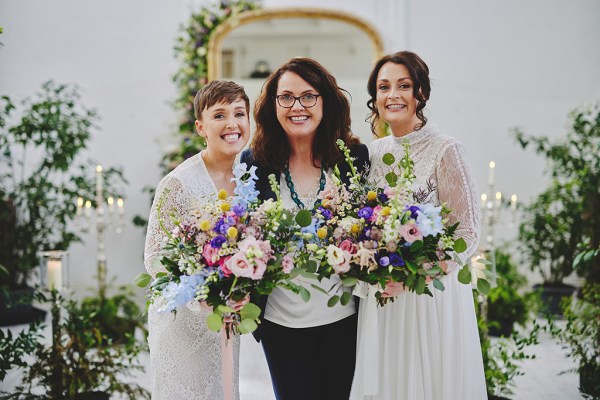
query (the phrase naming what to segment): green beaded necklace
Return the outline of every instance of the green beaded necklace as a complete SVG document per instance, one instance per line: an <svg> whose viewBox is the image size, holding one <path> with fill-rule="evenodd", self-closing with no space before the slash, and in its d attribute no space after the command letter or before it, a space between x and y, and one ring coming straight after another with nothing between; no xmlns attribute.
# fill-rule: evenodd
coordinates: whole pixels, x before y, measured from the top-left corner
<svg viewBox="0 0 600 400"><path fill-rule="evenodd" d="M298 195L295 189L294 184L291 177L288 164L286 165L284 171L285 179L287 186L290 191L291 197L294 202L299 208L304 209L305 207L304 203L300 200ZM321 192L324 188L326 183L325 168L323 163L321 166L321 174L319 184L320 182L319 190L317 194ZM321 200L317 199L314 204L315 207Z"/></svg>

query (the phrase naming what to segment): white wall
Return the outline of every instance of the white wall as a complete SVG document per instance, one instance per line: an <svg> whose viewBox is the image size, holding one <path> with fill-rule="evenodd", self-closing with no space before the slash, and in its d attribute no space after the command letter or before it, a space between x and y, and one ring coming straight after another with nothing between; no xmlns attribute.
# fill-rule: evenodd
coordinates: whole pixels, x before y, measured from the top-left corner
<svg viewBox="0 0 600 400"><path fill-rule="evenodd" d="M565 133L566 113L576 106L600 100L600 26L597 22L600 6L598 0L575 0L568 2L555 0L453 1L380 0L368 2L357 0L272 0L263 2L265 7L306 6L327 7L355 14L371 22L381 33L387 52L408 49L418 52L430 66L433 83L432 98L428 107L431 120L466 144L478 183L483 188L486 180L488 160L497 161L498 190L518 193L521 199L529 199L543 188L547 179L541 177L543 161L518 149L508 132L512 126L521 126L528 132L559 137ZM161 0L98 1L84 0L0 0L0 21L5 33L0 36L0 93L17 98L31 94L47 79L80 85L85 106L96 108L102 117L101 128L93 137L90 155L103 165L121 165L131 183L127 190L127 217L148 213L150 200L140 191L143 186L156 184L161 176L158 165L178 121L178 116L168 104L178 96L171 78L179 64L173 57L173 48L179 25L187 20L190 10L207 1ZM129 225L121 237L109 236L107 246L109 272L120 283L129 283L142 268L143 232ZM75 289L93 285L95 248L93 236L88 236L88 243L71 248L71 277ZM355 130L368 133L368 126L362 120L354 121Z"/></svg>

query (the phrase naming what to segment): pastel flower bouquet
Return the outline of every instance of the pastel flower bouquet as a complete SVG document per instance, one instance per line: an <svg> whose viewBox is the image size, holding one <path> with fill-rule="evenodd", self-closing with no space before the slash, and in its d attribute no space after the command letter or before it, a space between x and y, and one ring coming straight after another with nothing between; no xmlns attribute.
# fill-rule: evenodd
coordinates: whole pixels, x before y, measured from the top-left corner
<svg viewBox="0 0 600 400"><path fill-rule="evenodd" d="M349 188L340 184L339 173L336 167L337 179L321 193L321 204L315 209L315 215L321 222L317 234L322 244L315 254L321 261L320 276L329 276L334 273L340 276L341 283L331 288L329 306L349 301L350 295L342 287L353 287L360 281L378 288L375 295L380 306L394 298L382 296L382 292L392 283L399 283L407 290L420 294L433 295L428 284L432 283L435 289L445 290L441 278L447 274L447 266L450 262L461 263L457 254L465 251L467 246L463 238L454 238L458 224L448 225L447 215L451 212L445 205L437 206L416 201L411 187L415 178L413 174L413 162L410 157L408 144L404 145L405 153L397 164L393 154L384 154L382 161L391 168L385 177L386 187L378 187L358 174L347 149L343 143L338 143L351 167ZM471 283L471 274L467 264L459 271L459 280L464 283Z"/></svg>
<svg viewBox="0 0 600 400"><path fill-rule="evenodd" d="M233 197L228 197L224 190L219 191L217 200L205 202L195 208L184 221L171 215L174 227L170 232L164 228L164 222L160 222L165 234L164 255L159 261L164 270L156 274L154 278L147 274L140 274L136 279L138 286L149 288L149 303L153 303L159 312L176 312L177 308L194 301L205 302L214 311L207 318L207 325L211 330L218 331L225 327L227 335L253 332L258 326L261 309L251 301L261 295L268 294L278 285L301 294L307 300L306 289L292 282L290 274L295 265L296 247L292 238L299 229L290 213L284 210L280 200L270 200L260 203L257 199L255 166L248 170L245 164L238 164L234 169L234 179L236 186ZM161 216L160 203L157 210Z"/></svg>

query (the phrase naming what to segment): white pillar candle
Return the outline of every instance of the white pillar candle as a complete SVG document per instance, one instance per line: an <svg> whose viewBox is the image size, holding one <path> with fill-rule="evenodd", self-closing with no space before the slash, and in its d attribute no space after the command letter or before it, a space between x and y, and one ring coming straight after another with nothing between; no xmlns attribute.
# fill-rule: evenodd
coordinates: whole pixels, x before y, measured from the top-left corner
<svg viewBox="0 0 600 400"><path fill-rule="evenodd" d="M502 196L501 192L496 192L495 199L496 197L496 207L499 207L501 204Z"/></svg>
<svg viewBox="0 0 600 400"><path fill-rule="evenodd" d="M87 200L85 203L85 217L87 218L91 218L91 207L92 205L90 200Z"/></svg>
<svg viewBox="0 0 600 400"><path fill-rule="evenodd" d="M78 197L77 200L77 204L76 215L77 217L81 216L84 203L84 201L82 197Z"/></svg>
<svg viewBox="0 0 600 400"><path fill-rule="evenodd" d="M56 289L62 289L62 264L61 260L53 259L49 259L47 263L47 286L49 290Z"/></svg>
<svg viewBox="0 0 600 400"><path fill-rule="evenodd" d="M118 210L120 216L123 216L125 212L124 211L124 201L122 198L118 198L117 200L117 204Z"/></svg>
<svg viewBox="0 0 600 400"><path fill-rule="evenodd" d="M511 197L511 210L515 211L516 210L517 202L517 195L515 194L514 193Z"/></svg>
<svg viewBox="0 0 600 400"><path fill-rule="evenodd" d="M494 182L494 175L495 163L494 161L490 161L489 166L488 184L493 186Z"/></svg>
<svg viewBox="0 0 600 400"><path fill-rule="evenodd" d="M111 196L109 196L107 200L108 205L108 209L109 215L113 215L114 213L114 198Z"/></svg>

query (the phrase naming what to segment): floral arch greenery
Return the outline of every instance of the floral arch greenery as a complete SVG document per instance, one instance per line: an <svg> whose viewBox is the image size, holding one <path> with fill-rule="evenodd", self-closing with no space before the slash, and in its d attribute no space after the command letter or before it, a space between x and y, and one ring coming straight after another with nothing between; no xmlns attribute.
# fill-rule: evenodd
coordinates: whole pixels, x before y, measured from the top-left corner
<svg viewBox="0 0 600 400"><path fill-rule="evenodd" d="M222 0L204 7L190 16L188 21L182 25L180 34L177 39L175 50L176 57L181 61L181 66L178 72L172 77L178 88L179 96L174 103L174 108L182 113L178 126L178 132L181 138L180 146L174 151L165 155L162 162L162 166L165 171L170 171L185 159L196 153L201 148L206 147L203 139L194 132L194 117L193 102L196 92L206 84L208 79L207 57L209 41L211 36L219 26L229 19L243 12L257 9L261 7L257 1L245 0Z"/></svg>

